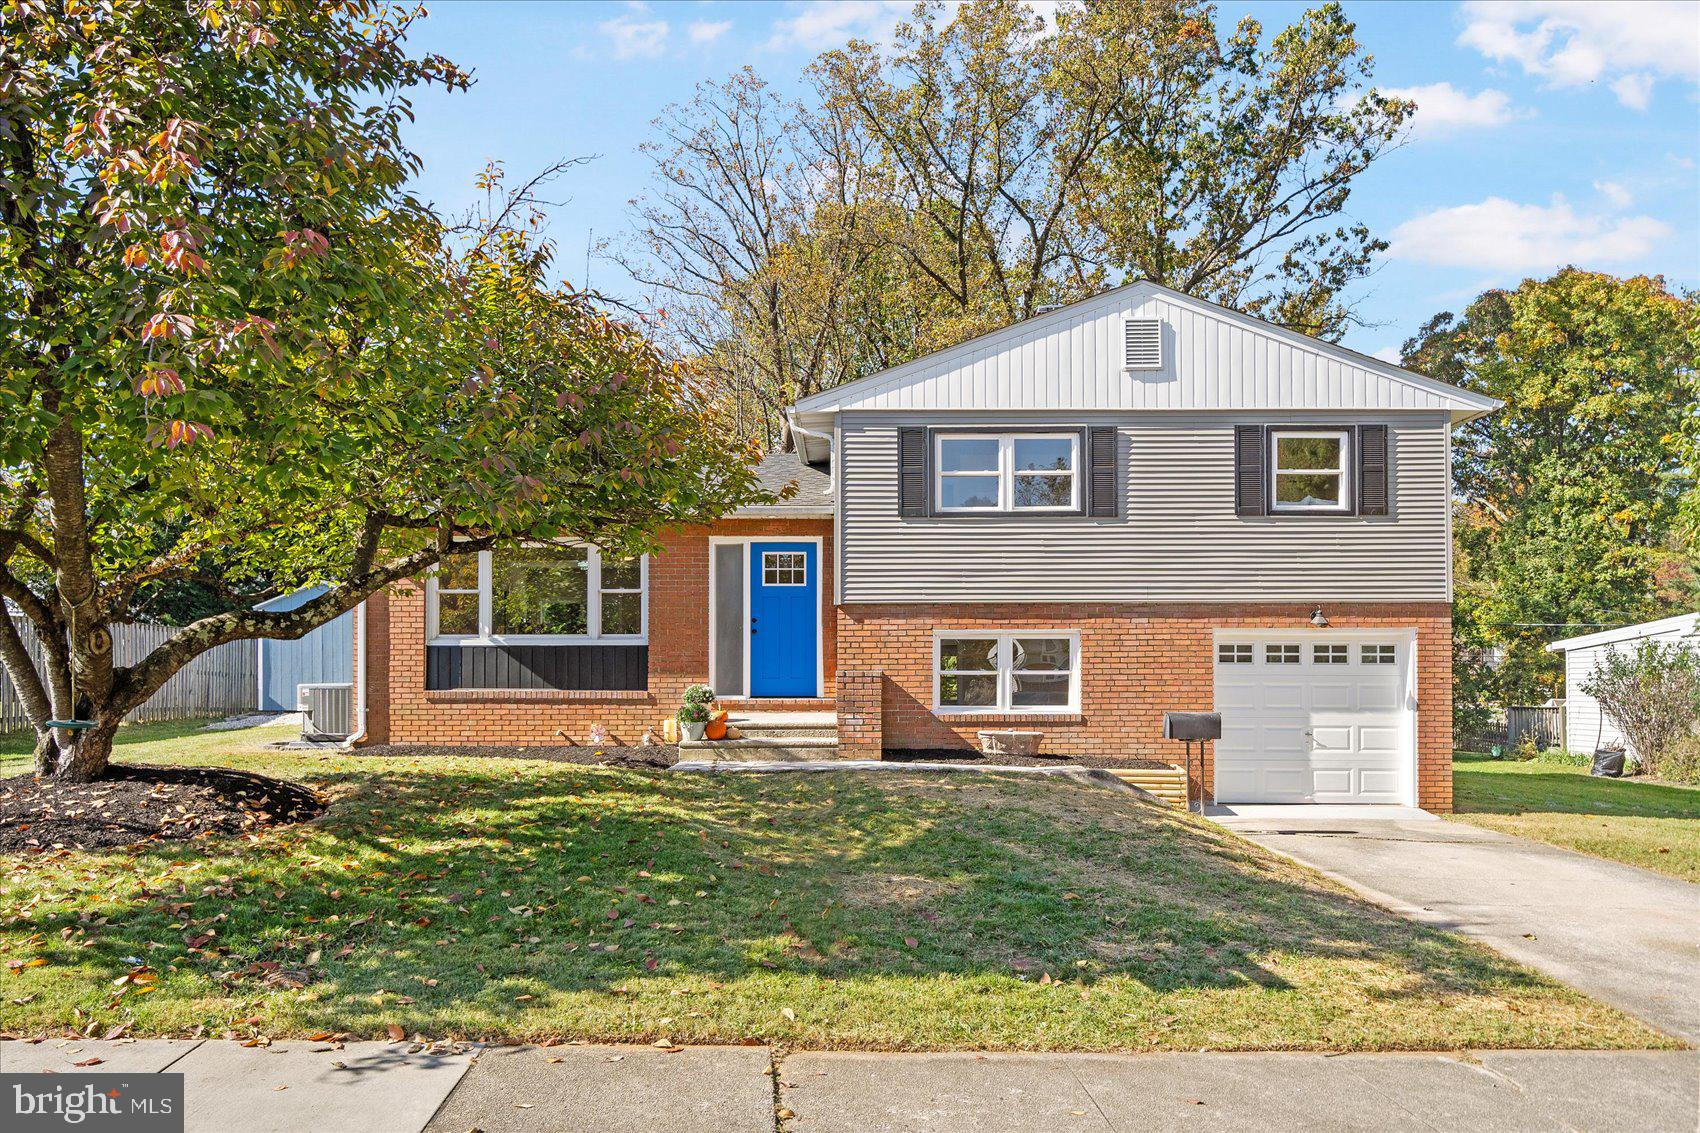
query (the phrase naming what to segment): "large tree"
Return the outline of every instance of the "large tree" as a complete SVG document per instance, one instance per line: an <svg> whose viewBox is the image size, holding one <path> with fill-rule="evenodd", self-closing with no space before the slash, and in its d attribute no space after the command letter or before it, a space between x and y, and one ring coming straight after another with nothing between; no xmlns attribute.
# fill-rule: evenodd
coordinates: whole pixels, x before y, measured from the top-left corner
<svg viewBox="0 0 1700 1133"><path fill-rule="evenodd" d="M885 47L856 42L818 57L801 100L782 100L748 70L665 113L648 150L655 187L636 203L636 234L623 260L651 293L680 350L701 360L759 436L783 437L780 408L799 397L1088 295L1107 283L1146 278L1315 334L1336 338L1350 317L1341 295L1385 245L1361 224L1343 222L1353 180L1393 144L1412 106L1370 90L1371 63L1338 5L1320 7L1270 37L1250 18L1223 35L1210 5L1192 0L1060 5L1049 23L1020 0L973 0L960 6L921 2Z"/></svg>
<svg viewBox="0 0 1700 1133"><path fill-rule="evenodd" d="M461 88L468 78L444 58L410 55L403 37L418 14L384 3L232 0L99 4L15 2L0 28L0 321L0 401L0 654L38 733L37 771L85 781L102 773L118 723L196 654L240 637L297 637L392 582L423 573L441 558L519 539L575 539L640 550L660 525L704 520L753 497L743 454L707 415L700 396L632 329L608 318L583 296L548 285L549 252L523 213L501 208L468 231L447 234L404 190L416 162L401 140L409 89L430 81ZM291 613L227 610L199 618L133 666L114 664L110 626L131 614L139 592L213 570L287 586L323 581L329 590ZM20 618L31 623L47 655L40 675L22 645Z"/></svg>
<svg viewBox="0 0 1700 1133"><path fill-rule="evenodd" d="M1458 675L1461 705L1539 700L1556 692L1561 666L1544 644L1594 627L1629 623L1687 608L1694 598L1695 554L1677 519L1696 488L1679 439L1692 425L1699 399L1700 321L1694 300L1674 293L1657 277L1621 278L1569 267L1549 278L1483 294L1460 315L1438 314L1403 348L1409 367L1502 400L1506 406L1463 427L1455 437Z"/></svg>

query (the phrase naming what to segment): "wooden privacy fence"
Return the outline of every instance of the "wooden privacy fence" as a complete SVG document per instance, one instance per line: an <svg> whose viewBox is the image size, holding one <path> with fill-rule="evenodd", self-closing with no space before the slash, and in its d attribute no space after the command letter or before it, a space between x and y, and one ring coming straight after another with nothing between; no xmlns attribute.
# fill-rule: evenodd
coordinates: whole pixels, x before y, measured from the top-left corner
<svg viewBox="0 0 1700 1133"><path fill-rule="evenodd" d="M1564 746L1564 707L1560 706L1513 706L1508 708L1506 714L1507 743L1514 748L1520 745L1528 738L1538 750Z"/></svg>
<svg viewBox="0 0 1700 1133"><path fill-rule="evenodd" d="M151 699L126 717L133 722L142 722L222 716L255 710L257 695L257 644L253 639L231 642L199 655L171 677ZM177 632L176 628L156 623L126 623L112 626L115 662L122 666L136 663ZM29 723L18 694L4 668L0 666L0 732L28 728ZM39 671L44 671L44 653L32 626L22 618L13 619Z"/></svg>

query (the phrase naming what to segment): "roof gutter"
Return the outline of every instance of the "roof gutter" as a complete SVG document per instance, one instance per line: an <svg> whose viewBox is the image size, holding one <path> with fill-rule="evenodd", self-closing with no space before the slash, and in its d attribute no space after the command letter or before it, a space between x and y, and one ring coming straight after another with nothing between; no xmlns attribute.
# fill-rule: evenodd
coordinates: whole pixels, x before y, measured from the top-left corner
<svg viewBox="0 0 1700 1133"><path fill-rule="evenodd" d="M833 449L833 439L831 435L806 428L798 423L794 408L787 408L786 413L787 421L792 431L804 437L823 441L827 447L829 455L829 483L828 487L829 493L836 490L837 463Z"/></svg>

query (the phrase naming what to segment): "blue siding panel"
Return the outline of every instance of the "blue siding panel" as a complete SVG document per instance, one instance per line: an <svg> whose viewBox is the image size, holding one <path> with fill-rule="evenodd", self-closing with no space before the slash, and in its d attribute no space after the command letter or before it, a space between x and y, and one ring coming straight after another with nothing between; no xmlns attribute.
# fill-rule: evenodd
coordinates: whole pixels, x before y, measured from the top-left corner
<svg viewBox="0 0 1700 1133"><path fill-rule="evenodd" d="M259 643L261 671L259 705L260 711L294 711L297 705L297 685L314 683L347 683L353 680L353 614L352 610L296 640L261 639ZM323 587L311 587L262 603L260 609L283 611L294 609L323 592Z"/></svg>

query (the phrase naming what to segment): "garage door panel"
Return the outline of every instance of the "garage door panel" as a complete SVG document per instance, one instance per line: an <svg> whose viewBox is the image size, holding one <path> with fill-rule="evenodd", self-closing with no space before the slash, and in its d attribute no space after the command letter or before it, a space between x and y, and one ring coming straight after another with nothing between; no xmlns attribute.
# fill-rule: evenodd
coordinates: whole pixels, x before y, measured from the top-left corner
<svg viewBox="0 0 1700 1133"><path fill-rule="evenodd" d="M1323 655L1309 644L1348 644L1350 661L1344 664L1269 665L1265 643L1292 641L1292 637L1236 638L1254 641L1259 664L1216 664L1216 705L1223 717L1223 736L1216 746L1216 793L1222 802L1403 803L1410 779L1406 681L1408 644L1396 644L1397 664L1362 665L1361 637L1306 636L1305 659Z"/></svg>
<svg viewBox="0 0 1700 1133"><path fill-rule="evenodd" d="M1400 731L1397 727L1382 725L1360 727L1357 748L1366 753L1385 753L1396 756L1400 753Z"/></svg>
<svg viewBox="0 0 1700 1133"><path fill-rule="evenodd" d="M1357 707L1357 687L1343 681L1316 681L1312 683L1310 706L1313 710L1349 711Z"/></svg>
<svg viewBox="0 0 1700 1133"><path fill-rule="evenodd" d="M1364 710L1377 711L1397 710L1403 707L1402 684L1395 684L1392 680L1376 683L1367 683L1361 686L1359 706ZM1392 670L1393 666L1376 666L1382 670Z"/></svg>

